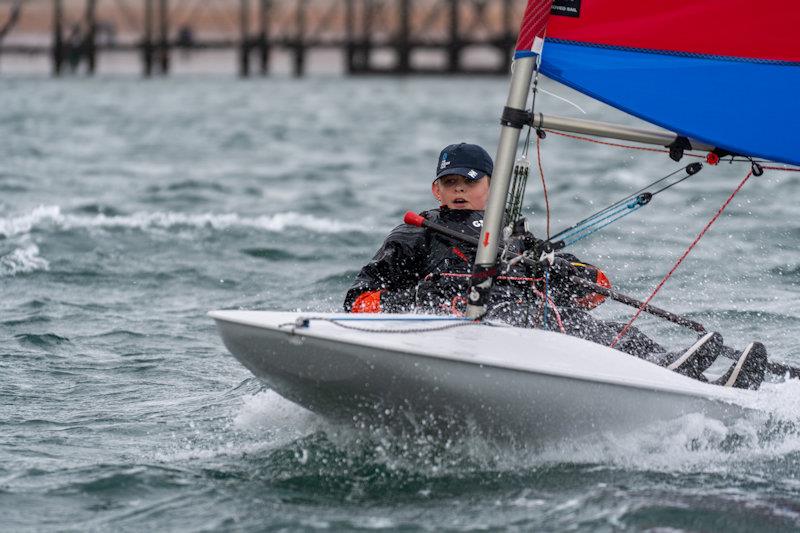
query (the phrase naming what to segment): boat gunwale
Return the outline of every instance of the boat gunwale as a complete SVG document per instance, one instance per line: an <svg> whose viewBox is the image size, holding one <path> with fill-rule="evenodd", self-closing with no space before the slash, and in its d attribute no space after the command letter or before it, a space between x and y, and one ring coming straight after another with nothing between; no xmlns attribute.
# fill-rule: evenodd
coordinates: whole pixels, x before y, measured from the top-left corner
<svg viewBox="0 0 800 533"><path fill-rule="evenodd" d="M282 334L288 337L296 336L312 338L343 345L372 348L396 354L408 354L425 358L466 363L478 366L483 366L569 379L577 381L592 382L669 394L689 396L723 403L743 409L750 409L742 404L741 400L754 395L755 391L727 388L700 382L684 376L693 386L709 390L692 390L691 388L665 387L656 383L643 383L639 381L624 381L607 376L599 375L593 377L571 374L554 370L543 370L511 364L501 364L497 361L471 360L440 353L433 354L412 348L407 348L402 351L372 342L356 342L352 340L335 338L327 335L309 331L297 332L296 328L284 329L271 325L266 325L262 322L256 323L251 320L235 320L218 315L221 313L240 312L253 313L281 313L303 315L297 312L244 310L221 310L208 312L208 316L219 322L224 322ZM419 315L421 320L430 315ZM376 318L376 322L381 320Z"/></svg>

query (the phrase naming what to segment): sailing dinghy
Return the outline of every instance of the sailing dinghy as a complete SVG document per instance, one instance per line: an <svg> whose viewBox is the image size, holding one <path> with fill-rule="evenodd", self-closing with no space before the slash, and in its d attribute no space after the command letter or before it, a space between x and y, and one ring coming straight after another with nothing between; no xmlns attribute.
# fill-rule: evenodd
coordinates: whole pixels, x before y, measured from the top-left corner
<svg viewBox="0 0 800 533"><path fill-rule="evenodd" d="M763 160L800 165L798 138L789 128L800 122L800 41L791 39L799 17L792 0L777 0L767 8L747 0L681 0L658 4L628 0L529 0L521 25L488 200L465 317L378 314L366 315L230 310L210 312L228 349L246 368L285 398L331 419L403 426L414 420L437 420L449 425L471 424L491 432L514 432L530 440L552 441L601 430L630 430L654 421L697 412L725 420L742 415L756 392L702 383L609 347L550 331L512 327L482 320L503 245L503 219L509 215L509 206L521 204L517 152L521 130L554 130L666 146L674 160L691 150L708 152L709 163L727 157L748 162L756 174L764 171ZM645 129L546 115L527 109L528 95L540 73L664 129ZM769 90L770 97L749 98L750 93Z"/></svg>
<svg viewBox="0 0 800 533"><path fill-rule="evenodd" d="M453 428L470 427L489 434L508 434L548 442L596 431L628 431L655 421L697 412L725 420L744 414L743 401L756 392L705 384L605 346L554 332L422 315L376 315L355 322L352 315L233 310L212 312L227 348L250 371L283 397L334 421L379 424L406 427L410 424Z"/></svg>

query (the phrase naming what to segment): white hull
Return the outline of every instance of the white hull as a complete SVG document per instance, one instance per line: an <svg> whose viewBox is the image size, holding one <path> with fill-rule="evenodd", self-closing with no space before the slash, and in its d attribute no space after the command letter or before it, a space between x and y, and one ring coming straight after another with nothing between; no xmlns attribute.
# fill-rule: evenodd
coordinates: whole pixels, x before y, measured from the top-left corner
<svg viewBox="0 0 800 533"><path fill-rule="evenodd" d="M740 403L754 393L701 383L610 348L558 333L528 329L474 325L412 333L378 333L351 330L324 320L311 320L309 327L292 328L298 317L344 318L352 320L355 315L245 311L214 311L209 315L216 320L225 345L242 364L282 396L335 421L356 419L386 424L404 424L411 420L433 420L458 425L466 421L489 433L509 432L537 440L557 440L597 431L634 429L652 422L698 411L722 420L740 416L747 410ZM346 325L374 329L430 329L456 322L426 321L423 315L408 315L399 323L396 315L370 315L365 322L341 322Z"/></svg>

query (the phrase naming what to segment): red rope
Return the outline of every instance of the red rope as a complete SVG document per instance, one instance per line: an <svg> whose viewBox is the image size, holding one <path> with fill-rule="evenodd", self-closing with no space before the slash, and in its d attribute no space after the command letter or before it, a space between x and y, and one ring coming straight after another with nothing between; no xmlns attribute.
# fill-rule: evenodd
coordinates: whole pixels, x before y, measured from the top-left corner
<svg viewBox="0 0 800 533"><path fill-rule="evenodd" d="M617 143L613 143L605 141L601 141L586 137L569 134L548 129L547 132L573 139L585 141L607 146L610 146L635 150L663 153L669 153L669 150L636 146ZM689 153L684 155L697 158L705 158L705 155L693 154Z"/></svg>
<svg viewBox="0 0 800 533"><path fill-rule="evenodd" d="M627 332L635 321L699 241L749 179L752 174L752 169L707 224L650 295L642 304L634 315L612 342L610 347L614 347ZM564 137L602 145L635 150L662 153L670 153L670 150L643 147L597 140L582 136L569 134L548 129L544 129L549 133ZM543 187L547 214L547 235L550 239L550 208L542 165L540 149L540 138L537 137L537 154L541 179ZM794 172L800 172L800 168L771 166L762 166L763 169ZM690 157L705 159L704 155L686 153ZM545 296L546 301L550 298Z"/></svg>
<svg viewBox="0 0 800 533"><path fill-rule="evenodd" d="M557 324L561 333L566 333L560 313L553 299L537 290L533 284L538 281L541 281L545 278L518 277L514 276L498 276L497 280L520 281L527 281L531 282L531 289L533 293L541 298L544 305L548 305L553 310ZM456 306L460 303L467 303L463 296L457 295L451 301L450 312L457 316L463 316ZM441 277L452 277L457 278L472 277L472 274L450 273L441 273Z"/></svg>
<svg viewBox="0 0 800 533"><path fill-rule="evenodd" d="M613 143L605 141L601 141L587 137L569 134L549 129L545 129L544 131L569 138L608 146L644 151L663 153L670 153L669 150L643 147L618 143ZM800 168L790 167L766 166L762 165L763 170L764 169L793 172L800 172ZM687 153L686 156L704 159L708 156L697 154ZM537 150L538 148L538 141L537 143Z"/></svg>
<svg viewBox="0 0 800 533"><path fill-rule="evenodd" d="M631 319L619 333L610 345L612 349L627 332L634 322L671 276L711 226L720 216L724 210L752 175L752 170L744 178L694 240L655 289L641 305Z"/></svg>
<svg viewBox="0 0 800 533"><path fill-rule="evenodd" d="M462 317L466 315L457 308L459 303L467 304L467 300L461 295L455 295L451 300L450 311L452 315Z"/></svg>
<svg viewBox="0 0 800 533"><path fill-rule="evenodd" d="M763 169L776 170L781 171L800 172L800 168L787 167L767 166L762 166Z"/></svg>
<svg viewBox="0 0 800 533"><path fill-rule="evenodd" d="M566 331L561 318L560 313L553 299L539 291L535 287L531 287L532 291L544 301L547 303L554 313L560 332L566 334Z"/></svg>
<svg viewBox="0 0 800 533"><path fill-rule="evenodd" d="M538 166L542 184L544 197L546 208L546 230L547 238L549 241L551 234L551 216L549 200L545 177L543 171L542 161L540 147L541 138L537 136L537 143L536 141L537 152Z"/></svg>

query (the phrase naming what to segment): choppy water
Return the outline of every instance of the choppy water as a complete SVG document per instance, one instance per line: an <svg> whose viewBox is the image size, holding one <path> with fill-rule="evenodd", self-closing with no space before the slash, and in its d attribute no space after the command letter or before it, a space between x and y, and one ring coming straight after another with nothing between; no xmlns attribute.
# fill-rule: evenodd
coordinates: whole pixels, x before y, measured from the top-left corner
<svg viewBox="0 0 800 533"><path fill-rule="evenodd" d="M460 139L494 146L506 88L504 79L339 79L243 81L200 77L143 82L136 79L52 80L44 78L0 78L0 375L0 508L4 530L200 530L391 529L634 530L652 528L696 530L795 530L800 524L800 383L767 384L759 400L766 415L731 426L698 414L624 435L600 434L543 450L471 436L445 442L414 435L398 436L331 426L262 387L226 353L205 313L216 308L336 310L351 279L406 210L430 207L429 183L439 148ZM759 337L775 358L800 364L800 225L797 215L800 175L772 172L749 183L655 302L719 329L734 346ZM747 171L739 165L706 171L574 250L580 257L603 264L619 288L640 297L650 290ZM641 154L550 137L542 145L556 229L678 167L662 155ZM687 343L687 333L647 318L642 326L667 344ZM541 234L543 205L538 183L532 180L527 203ZM590 118L612 119L617 114L562 90L588 109ZM598 311L605 316L627 317L631 310L612 303ZM577 112L546 95L540 102L553 112Z"/></svg>

